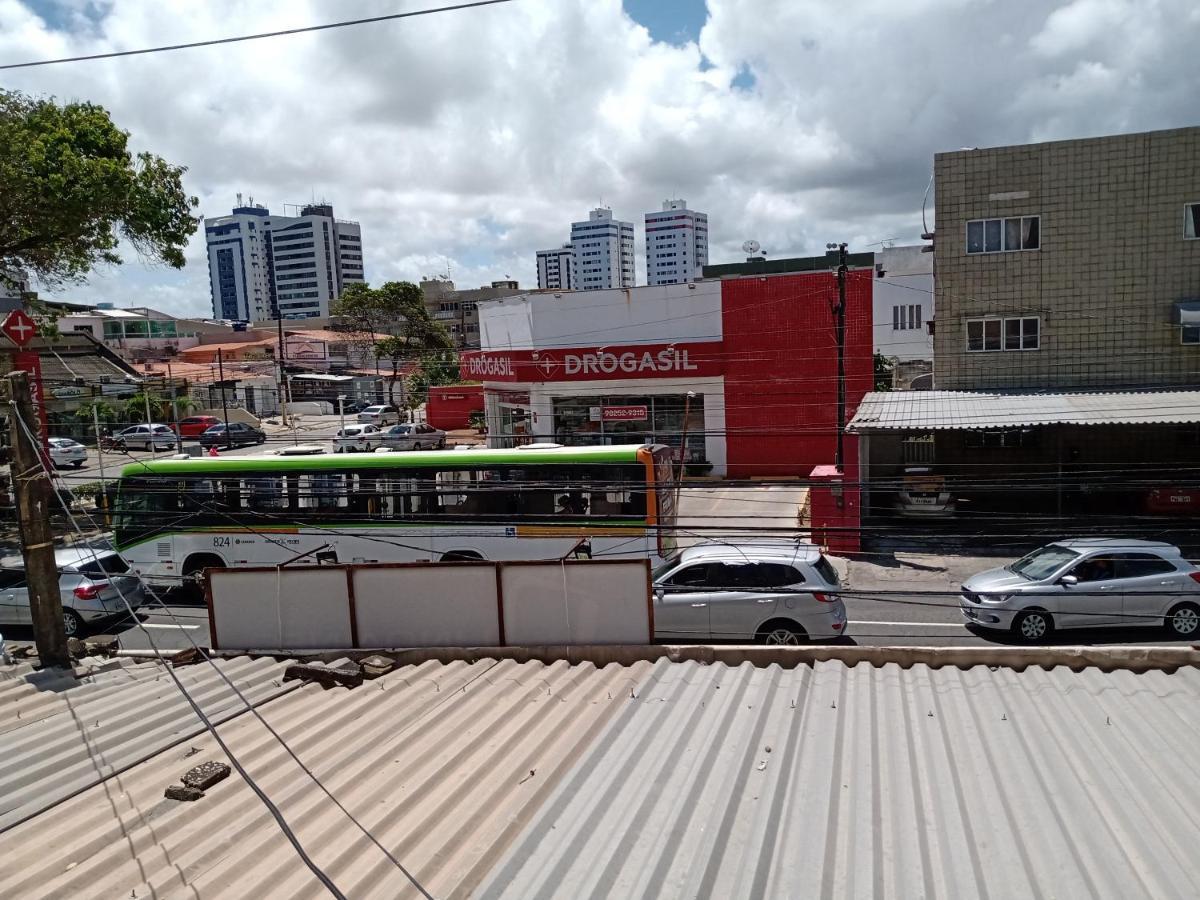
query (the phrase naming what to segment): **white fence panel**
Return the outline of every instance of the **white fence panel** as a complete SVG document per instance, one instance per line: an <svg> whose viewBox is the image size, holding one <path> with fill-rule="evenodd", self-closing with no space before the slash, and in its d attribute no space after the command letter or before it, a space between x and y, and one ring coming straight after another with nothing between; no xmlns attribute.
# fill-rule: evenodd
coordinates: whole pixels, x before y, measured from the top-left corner
<svg viewBox="0 0 1200 900"><path fill-rule="evenodd" d="M245 570L229 569L210 571L211 609L214 646L220 649L339 649L353 647L347 576L344 569L303 569Z"/></svg>
<svg viewBox="0 0 1200 900"><path fill-rule="evenodd" d="M358 646L378 648L448 646L498 646L501 641L495 565L486 563L454 565L440 564L388 567L360 566L353 569Z"/></svg>
<svg viewBox="0 0 1200 900"><path fill-rule="evenodd" d="M648 644L653 640L650 599L649 562L645 560L624 561L568 561L558 564L506 562L501 565L501 590L503 599L505 640L508 645L565 644Z"/></svg>

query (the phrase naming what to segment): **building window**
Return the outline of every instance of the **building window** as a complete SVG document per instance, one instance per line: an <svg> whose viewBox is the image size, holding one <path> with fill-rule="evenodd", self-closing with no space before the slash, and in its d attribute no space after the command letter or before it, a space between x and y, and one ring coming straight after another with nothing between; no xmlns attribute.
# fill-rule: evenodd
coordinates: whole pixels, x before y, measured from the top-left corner
<svg viewBox="0 0 1200 900"><path fill-rule="evenodd" d="M1200 345L1200 325L1190 326L1181 326L1181 343L1185 345Z"/></svg>
<svg viewBox="0 0 1200 900"><path fill-rule="evenodd" d="M922 324L921 308L919 304L893 306L893 331L921 329Z"/></svg>
<svg viewBox="0 0 1200 900"><path fill-rule="evenodd" d="M1040 249L1040 216L1024 216L1020 217L972 220L967 222L967 254L1009 252Z"/></svg>
<svg viewBox="0 0 1200 900"><path fill-rule="evenodd" d="M1195 239L1200 238L1200 203L1194 203L1185 206L1185 218L1184 235L1185 239Z"/></svg>
<svg viewBox="0 0 1200 900"><path fill-rule="evenodd" d="M1040 349L1040 319L1036 317L972 319L967 320L967 352L979 352L1036 350Z"/></svg>

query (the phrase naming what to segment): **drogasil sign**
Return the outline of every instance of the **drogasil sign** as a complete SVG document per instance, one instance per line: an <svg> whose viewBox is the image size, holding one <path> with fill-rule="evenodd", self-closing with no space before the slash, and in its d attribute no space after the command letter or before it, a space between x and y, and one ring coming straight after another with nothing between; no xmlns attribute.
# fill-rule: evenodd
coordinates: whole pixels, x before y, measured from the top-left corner
<svg viewBox="0 0 1200 900"><path fill-rule="evenodd" d="M486 380L533 382L658 377L676 377L684 375L721 375L723 371L720 342L697 342L684 345L644 345L617 347L553 349L548 350L478 351L463 354L460 367L463 377Z"/></svg>

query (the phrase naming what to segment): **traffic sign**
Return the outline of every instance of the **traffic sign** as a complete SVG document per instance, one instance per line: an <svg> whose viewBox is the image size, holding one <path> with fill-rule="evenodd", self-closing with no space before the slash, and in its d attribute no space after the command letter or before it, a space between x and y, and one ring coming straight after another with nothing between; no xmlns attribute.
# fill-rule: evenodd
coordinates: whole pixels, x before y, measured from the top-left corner
<svg viewBox="0 0 1200 900"><path fill-rule="evenodd" d="M19 347L24 347L36 335L37 327L31 318L23 311L18 309L10 313L0 328L3 333Z"/></svg>

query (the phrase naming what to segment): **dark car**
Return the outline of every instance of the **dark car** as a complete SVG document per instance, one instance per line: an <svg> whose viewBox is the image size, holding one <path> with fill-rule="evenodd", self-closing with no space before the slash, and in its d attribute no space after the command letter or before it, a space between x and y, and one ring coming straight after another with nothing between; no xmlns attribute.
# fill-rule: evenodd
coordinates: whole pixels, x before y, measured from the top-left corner
<svg viewBox="0 0 1200 900"><path fill-rule="evenodd" d="M211 447L228 448L265 443L266 439L265 432L260 429L244 423L236 422L229 424L227 432L225 424L219 424L211 427L201 434L199 440L201 446L207 448Z"/></svg>
<svg viewBox="0 0 1200 900"><path fill-rule="evenodd" d="M361 400L349 400L342 403L342 411L346 414L356 414L366 409L371 405L369 402Z"/></svg>

